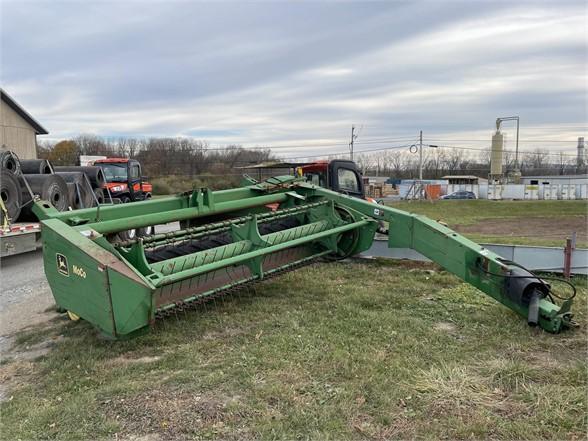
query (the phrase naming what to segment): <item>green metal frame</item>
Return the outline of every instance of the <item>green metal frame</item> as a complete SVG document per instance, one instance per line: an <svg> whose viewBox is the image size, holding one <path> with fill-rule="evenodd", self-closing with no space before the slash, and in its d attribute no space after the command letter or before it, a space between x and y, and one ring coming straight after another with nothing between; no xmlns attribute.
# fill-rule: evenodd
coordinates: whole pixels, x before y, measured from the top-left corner
<svg viewBox="0 0 588 441"><path fill-rule="evenodd" d="M302 184L307 195L313 194L326 197L338 204L355 210L362 214L378 220L389 222L389 233L388 244L389 248L412 248L427 257L449 271L524 317L528 316L528 305L516 302L511 299L523 293L509 293L508 284L509 277L521 278L518 266L510 264L498 255L459 234L447 227L425 216L411 213L389 207L382 206L317 187ZM571 319L571 301L566 302L560 307L545 298L541 298L539 305L539 326L550 332L558 332L564 327L569 326ZM543 285L533 276L529 274L528 281L529 285Z"/></svg>
<svg viewBox="0 0 588 441"><path fill-rule="evenodd" d="M310 262L319 257L345 257L369 249L379 221L389 221L389 246L413 248L524 317L528 314L527 287L541 288L540 282L530 274L514 287L508 282L516 269L497 255L430 219L344 195L308 184L299 178L277 177L263 183L215 192L205 189L170 197L129 204L104 206L68 212L58 212L45 202L37 202L33 209L41 221L45 271L57 304L90 322L111 338L128 337L148 327L160 313L192 304ZM171 245L199 239L217 233L230 234L231 242L212 248L155 262L149 261L147 252ZM539 301L539 326L551 332L557 332L570 321L570 302L560 307L544 298ZM166 223L174 221L190 221L190 226L179 231L112 243L112 236L118 232ZM297 226L260 235L259 224L293 218Z"/></svg>

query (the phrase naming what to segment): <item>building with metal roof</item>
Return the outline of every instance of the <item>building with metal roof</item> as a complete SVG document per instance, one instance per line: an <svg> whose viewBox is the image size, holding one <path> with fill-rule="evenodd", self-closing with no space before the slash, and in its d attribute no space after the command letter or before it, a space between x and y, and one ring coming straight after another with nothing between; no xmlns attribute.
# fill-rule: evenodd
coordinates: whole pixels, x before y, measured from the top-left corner
<svg viewBox="0 0 588 441"><path fill-rule="evenodd" d="M4 147L15 152L22 159L33 159L37 157L37 145L36 136L50 133L19 104L0 87L0 147Z"/></svg>
<svg viewBox="0 0 588 441"><path fill-rule="evenodd" d="M546 184L565 184L580 185L584 185L588 184L588 174L578 174L576 175L551 175L529 176L522 176L521 179L523 184L531 185Z"/></svg>

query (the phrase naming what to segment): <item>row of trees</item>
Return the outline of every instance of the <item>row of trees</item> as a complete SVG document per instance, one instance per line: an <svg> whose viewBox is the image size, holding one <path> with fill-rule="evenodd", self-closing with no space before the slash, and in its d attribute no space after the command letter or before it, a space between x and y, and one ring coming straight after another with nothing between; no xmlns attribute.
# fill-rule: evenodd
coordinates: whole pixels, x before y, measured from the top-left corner
<svg viewBox="0 0 588 441"><path fill-rule="evenodd" d="M438 179L445 175L458 174L468 174L487 177L490 172L490 148L479 152L457 148L425 148L423 155L423 179ZM417 178L419 171L419 154L413 154L406 150L391 150L369 154L360 154L355 156L355 160L366 175L387 176L394 178ZM586 173L587 169L585 164L578 165L576 158L568 153L555 153L539 148L532 151L519 154L518 165L523 175L556 175ZM506 151L503 154L503 170L507 172L516 169L514 152Z"/></svg>
<svg viewBox="0 0 588 441"><path fill-rule="evenodd" d="M52 143L46 142L39 145L38 157L50 159L55 165L69 165L78 163L80 155L99 155L135 158L143 164L144 173L151 177L183 176L190 177L197 177L204 174L222 176L233 176L242 174L238 167L278 158L273 156L269 149L247 149L234 145L222 149L210 147L207 142L186 138L129 138L109 139L91 135L82 135L73 139ZM469 174L486 177L490 170L490 150L477 151L457 148L437 148L425 147L423 154L423 177L429 179L439 178L449 174ZM398 178L418 178L419 155L404 149L391 149L370 153L356 154L354 159L365 174ZM586 165L578 165L574 156L562 153L555 154L545 149L536 149L531 152L525 152L519 155L519 167L523 174L563 174L586 173ZM514 152L508 150L504 152L503 162L505 171L515 169L515 159Z"/></svg>
<svg viewBox="0 0 588 441"><path fill-rule="evenodd" d="M130 138L108 139L90 135L82 135L70 140L66 140L55 143L48 142L40 143L38 149L38 158L49 159L54 165L67 165L78 164L80 156L84 155L134 158L141 162L145 174L155 177L174 175L194 177L203 174L233 175L237 173L236 167L254 164L271 159L271 151L261 149L251 150L235 145L231 145L221 149L211 148L206 142L185 138L150 138L146 139Z"/></svg>

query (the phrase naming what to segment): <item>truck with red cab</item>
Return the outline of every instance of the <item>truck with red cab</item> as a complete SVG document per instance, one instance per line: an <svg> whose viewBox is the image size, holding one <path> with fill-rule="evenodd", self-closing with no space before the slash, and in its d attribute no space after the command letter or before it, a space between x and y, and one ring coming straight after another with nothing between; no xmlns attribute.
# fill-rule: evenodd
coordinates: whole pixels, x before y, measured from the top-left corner
<svg viewBox="0 0 588 441"><path fill-rule="evenodd" d="M146 181L144 176L142 176L141 164L137 160L126 158L106 158L94 160L93 165L100 167L103 171L105 176L106 182L105 186L112 198L119 199L121 203L125 203L146 200L152 198L152 185Z"/></svg>

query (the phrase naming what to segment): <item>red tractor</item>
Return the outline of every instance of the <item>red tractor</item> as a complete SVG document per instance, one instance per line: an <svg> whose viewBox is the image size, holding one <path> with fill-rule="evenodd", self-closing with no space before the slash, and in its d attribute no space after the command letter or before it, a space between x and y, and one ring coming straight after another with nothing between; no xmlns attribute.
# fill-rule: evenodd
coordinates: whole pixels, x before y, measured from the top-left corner
<svg viewBox="0 0 588 441"><path fill-rule="evenodd" d="M95 160L93 164L99 167L103 170L106 182L105 186L108 190L113 198L119 199L121 203L125 203L146 200L151 198L152 194L152 185L144 180L141 171L141 166L139 162L133 159L123 158L107 158Z"/></svg>
<svg viewBox="0 0 588 441"><path fill-rule="evenodd" d="M106 158L93 161L93 165L101 168L105 177L105 181L106 199L109 192L114 203L125 203L148 200L152 197L152 185L144 180L141 170L141 165L137 160L125 158ZM119 234L123 240L134 238L136 235L143 236L149 235L153 232L153 227L147 227L137 230L132 229Z"/></svg>

